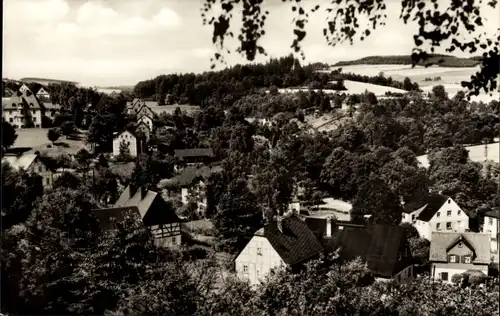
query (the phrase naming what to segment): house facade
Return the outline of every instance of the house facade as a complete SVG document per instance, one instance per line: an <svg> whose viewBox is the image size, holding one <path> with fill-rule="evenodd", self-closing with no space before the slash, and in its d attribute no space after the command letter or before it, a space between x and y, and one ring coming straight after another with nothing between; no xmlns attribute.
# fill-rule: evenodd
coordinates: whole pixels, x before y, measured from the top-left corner
<svg viewBox="0 0 500 316"><path fill-rule="evenodd" d="M432 232L439 231L462 232L468 231L470 227L470 219L471 213L464 210L451 198L447 196L436 194L429 194L428 196L417 201L405 205L405 210L402 215L402 222L414 225L421 237L430 240Z"/></svg>
<svg viewBox="0 0 500 316"><path fill-rule="evenodd" d="M133 207L137 208L144 225L150 229L154 238L156 245L160 247L180 246L182 241L181 234L180 220L176 214L171 204L167 204L160 194L143 187L135 189L128 186L124 191L115 204L114 208Z"/></svg>
<svg viewBox="0 0 500 316"><path fill-rule="evenodd" d="M9 98L2 98L3 118L15 128L26 128L33 127L40 128L42 124L42 118L44 115L45 110L42 104L30 90L26 88L23 92L19 91Z"/></svg>
<svg viewBox="0 0 500 316"><path fill-rule="evenodd" d="M312 232L302 220L293 215L285 218L279 218L275 221L271 222L257 231L248 243L235 259L235 267L237 275L240 279L248 281L252 285L258 285L268 273L273 269L285 266L295 267L319 255L324 249Z"/></svg>
<svg viewBox="0 0 500 316"><path fill-rule="evenodd" d="M443 281L444 282L451 283L454 275L463 273L467 271L479 271L487 275L488 273L488 266L491 261L490 244L490 236L487 234L466 232L468 233L454 232L432 232L429 262L431 262L431 269L432 277Z"/></svg>
<svg viewBox="0 0 500 316"><path fill-rule="evenodd" d="M190 149L178 149L174 150L174 157L176 158L176 162L173 168L177 171L181 170L187 166L199 165L203 165L203 164L207 165L213 162L215 156L214 152L212 148L194 148Z"/></svg>
<svg viewBox="0 0 500 316"><path fill-rule="evenodd" d="M151 117L147 115L143 115L138 118L138 122L139 124L143 123L148 127L150 131L153 131L153 121L152 117Z"/></svg>
<svg viewBox="0 0 500 316"><path fill-rule="evenodd" d="M136 157L138 154L138 141L136 136L129 131L123 131L123 132L117 135L113 138L113 156L119 156L120 152L120 148L124 143L128 148L129 152L132 157Z"/></svg>
<svg viewBox="0 0 500 316"><path fill-rule="evenodd" d="M36 97L43 102L50 102L50 94L42 87L41 87L36 94Z"/></svg>
<svg viewBox="0 0 500 316"><path fill-rule="evenodd" d="M146 144L149 142L151 134L151 130L148 125L145 125L147 124L143 122L145 121L141 121L136 125L135 130L135 135L144 135L144 139L143 139Z"/></svg>
<svg viewBox="0 0 500 316"><path fill-rule="evenodd" d="M6 162L13 168L18 171L22 169L29 173L36 173L42 177L42 184L45 189L50 188L53 183L53 173L51 169L47 167L38 154L27 154L15 155L7 154L2 158L2 162Z"/></svg>

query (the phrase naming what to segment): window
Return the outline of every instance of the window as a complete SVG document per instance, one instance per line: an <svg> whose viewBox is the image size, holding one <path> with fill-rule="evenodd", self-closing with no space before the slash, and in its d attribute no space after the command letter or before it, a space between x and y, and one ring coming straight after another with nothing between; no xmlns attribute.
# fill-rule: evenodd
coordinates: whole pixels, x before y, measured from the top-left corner
<svg viewBox="0 0 500 316"><path fill-rule="evenodd" d="M458 248L462 248L463 247L463 243L461 241L458 245Z"/></svg>
<svg viewBox="0 0 500 316"><path fill-rule="evenodd" d="M447 213L448 218L450 215L451 217L451 212L452 214L451 210L448 210Z"/></svg>
<svg viewBox="0 0 500 316"><path fill-rule="evenodd" d="M471 263L471 256L464 256L464 263L469 264Z"/></svg>
<svg viewBox="0 0 500 316"><path fill-rule="evenodd" d="M436 229L439 230L441 229L441 224L439 223L436 224Z"/></svg>
<svg viewBox="0 0 500 316"><path fill-rule="evenodd" d="M441 275L441 279L444 281L448 281L448 273L446 272L442 272Z"/></svg>
<svg viewBox="0 0 500 316"><path fill-rule="evenodd" d="M456 258L457 259L455 255L450 255L449 258L449 262L451 263L455 263L457 262Z"/></svg>
<svg viewBox="0 0 500 316"><path fill-rule="evenodd" d="M458 210L457 213L457 215L461 215L461 210Z"/></svg>
<svg viewBox="0 0 500 316"><path fill-rule="evenodd" d="M246 265L243 266L243 271L244 273L248 273L248 266Z"/></svg>
<svg viewBox="0 0 500 316"><path fill-rule="evenodd" d="M447 222L446 225L446 229L448 230L452 229L452 223L451 222Z"/></svg>
<svg viewBox="0 0 500 316"><path fill-rule="evenodd" d="M43 167L41 166L38 167L38 172L42 173L41 172L43 171Z"/></svg>
<svg viewBox="0 0 500 316"><path fill-rule="evenodd" d="M262 248L257 248L257 255L263 256L262 255Z"/></svg>
<svg viewBox="0 0 500 316"><path fill-rule="evenodd" d="M16 107L16 104L14 103L11 105L14 107Z"/></svg>
<svg viewBox="0 0 500 316"><path fill-rule="evenodd" d="M33 121L36 122L36 117L33 117Z"/></svg>
<svg viewBox="0 0 500 316"><path fill-rule="evenodd" d="M451 199L450 199L447 201L449 205L451 203Z"/></svg>
<svg viewBox="0 0 500 316"><path fill-rule="evenodd" d="M436 217L440 217L440 212L437 212Z"/></svg>
<svg viewBox="0 0 500 316"><path fill-rule="evenodd" d="M176 239L174 236L172 239L172 245L176 245Z"/></svg>
<svg viewBox="0 0 500 316"><path fill-rule="evenodd" d="M493 225L493 218L489 218L489 225Z"/></svg>
<svg viewBox="0 0 500 316"><path fill-rule="evenodd" d="M13 122L13 118L11 118L10 117L9 122Z"/></svg>

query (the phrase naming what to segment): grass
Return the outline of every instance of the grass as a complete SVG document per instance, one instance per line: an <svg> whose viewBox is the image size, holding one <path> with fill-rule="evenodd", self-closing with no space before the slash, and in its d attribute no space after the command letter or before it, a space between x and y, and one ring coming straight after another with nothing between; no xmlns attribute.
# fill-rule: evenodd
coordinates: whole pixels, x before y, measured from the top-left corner
<svg viewBox="0 0 500 316"><path fill-rule="evenodd" d="M14 145L14 148L25 148L32 153L38 151L43 154L54 156L59 155L64 153L69 154L75 154L83 147L85 147L84 136L82 133L73 135L77 137L69 137L62 136L53 144L47 139L48 128L28 128L24 129L17 129L16 132L18 136Z"/></svg>
<svg viewBox="0 0 500 316"><path fill-rule="evenodd" d="M335 64L335 66L366 65L373 65L388 64L395 65L393 64L402 65L412 65L411 55L393 55L391 56L370 56L362 58L357 60L347 61L342 61ZM430 56L427 60L418 62L420 63L417 64L422 66L434 64L443 67L452 67L456 68L461 67L473 67L479 64L480 61L468 58L460 58L455 56L447 55L440 55L436 54Z"/></svg>

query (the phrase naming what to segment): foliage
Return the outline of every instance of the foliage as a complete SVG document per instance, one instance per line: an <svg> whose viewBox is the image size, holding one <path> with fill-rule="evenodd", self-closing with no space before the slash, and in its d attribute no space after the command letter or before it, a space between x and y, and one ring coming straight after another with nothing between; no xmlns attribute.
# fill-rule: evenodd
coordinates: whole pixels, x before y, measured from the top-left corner
<svg viewBox="0 0 500 316"><path fill-rule="evenodd" d="M62 133L62 134L67 136L72 134L74 131L75 130L74 123L73 121L65 121L60 125L60 129Z"/></svg>
<svg viewBox="0 0 500 316"><path fill-rule="evenodd" d="M333 66L367 65L386 65L390 64L405 65L410 65L413 63L411 55L404 55L394 56L388 55L390 56L368 56L360 59L348 61L342 61L338 62ZM450 67L454 68L459 67L473 67L478 65L481 61L465 58L461 58L454 56L439 54L430 54L426 60L419 60L416 64L422 66L435 64L441 67Z"/></svg>
<svg viewBox="0 0 500 316"><path fill-rule="evenodd" d="M1 142L2 150L8 149L10 147L14 144L18 136L14 128L10 123L6 122L4 118L2 120L1 133L2 137L1 138Z"/></svg>
<svg viewBox="0 0 500 316"><path fill-rule="evenodd" d="M122 140L119 145L119 153L117 157L116 156L117 161L123 162L127 162L132 158L130 152L129 145L128 145L126 140Z"/></svg>
<svg viewBox="0 0 500 316"><path fill-rule="evenodd" d="M48 139L53 143L54 143L58 140L61 135L61 133L59 129L57 128L52 128L48 130L47 135Z"/></svg>

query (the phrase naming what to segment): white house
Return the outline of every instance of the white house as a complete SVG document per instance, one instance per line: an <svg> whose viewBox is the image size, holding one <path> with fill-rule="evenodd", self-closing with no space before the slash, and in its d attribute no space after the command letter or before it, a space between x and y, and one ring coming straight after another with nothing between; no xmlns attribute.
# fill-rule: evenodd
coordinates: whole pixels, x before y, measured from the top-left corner
<svg viewBox="0 0 500 316"><path fill-rule="evenodd" d="M438 194L429 194L428 196L409 203L405 205L405 210L402 215L402 222L413 224L419 233L421 237L430 240L432 232L438 231L461 232L466 232L469 228L469 220L472 214L460 208L450 197Z"/></svg>
<svg viewBox="0 0 500 316"><path fill-rule="evenodd" d="M136 157L138 154L138 141L135 135L134 135L129 131L125 131L121 133L116 135L113 139L113 156L118 156L120 153L120 147L122 143L126 144L129 150L129 152L132 157Z"/></svg>
<svg viewBox="0 0 500 316"><path fill-rule="evenodd" d="M487 276L488 272L488 266L491 261L490 246L490 234L478 233L440 232L433 232L431 240L429 261L431 262L431 271L432 277L450 283L452 282L453 275L463 273L467 271L480 271Z"/></svg>
<svg viewBox="0 0 500 316"><path fill-rule="evenodd" d="M251 285L256 285L273 269L282 266L296 266L320 254L324 249L313 233L302 220L297 217L293 216L278 219L268 224L256 232L252 238L235 259L235 266L238 277L243 280L248 280Z"/></svg>
<svg viewBox="0 0 500 316"><path fill-rule="evenodd" d="M492 254L495 258L495 261L498 261L498 226L500 223L500 211L489 211L484 214L483 219L482 232L490 235L491 241L491 250Z"/></svg>

